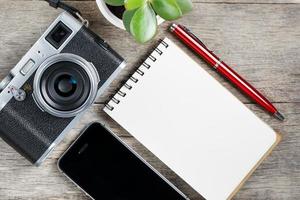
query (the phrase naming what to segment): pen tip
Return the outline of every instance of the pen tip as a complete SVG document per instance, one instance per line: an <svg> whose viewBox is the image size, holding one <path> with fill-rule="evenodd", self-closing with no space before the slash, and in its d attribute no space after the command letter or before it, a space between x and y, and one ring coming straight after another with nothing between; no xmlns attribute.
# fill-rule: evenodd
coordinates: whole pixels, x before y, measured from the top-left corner
<svg viewBox="0 0 300 200"><path fill-rule="evenodd" d="M274 113L274 117L275 117L280 120L283 121L285 118L281 113L277 111L277 112Z"/></svg>

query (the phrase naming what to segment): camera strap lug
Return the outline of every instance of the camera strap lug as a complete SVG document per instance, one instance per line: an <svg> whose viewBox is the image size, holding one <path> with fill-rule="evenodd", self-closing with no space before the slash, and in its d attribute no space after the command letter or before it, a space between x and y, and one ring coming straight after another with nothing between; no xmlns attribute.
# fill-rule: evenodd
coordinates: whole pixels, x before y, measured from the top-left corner
<svg viewBox="0 0 300 200"><path fill-rule="evenodd" d="M88 28L89 26L89 21L88 20L83 18L81 14L77 12L76 15L78 18L82 23L82 24Z"/></svg>
<svg viewBox="0 0 300 200"><path fill-rule="evenodd" d="M84 26L88 27L89 25L89 21L83 18L81 12L77 9L71 6L66 4L66 3L61 2L61 0L46 0L44 1L48 2L51 7L56 8L54 9L60 8L66 11L71 14L75 18L80 20Z"/></svg>

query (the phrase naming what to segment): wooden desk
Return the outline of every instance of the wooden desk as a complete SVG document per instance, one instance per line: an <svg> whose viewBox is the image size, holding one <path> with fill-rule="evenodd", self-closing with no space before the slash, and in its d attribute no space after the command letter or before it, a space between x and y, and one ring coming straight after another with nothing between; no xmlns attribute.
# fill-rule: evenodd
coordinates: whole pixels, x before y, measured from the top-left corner
<svg viewBox="0 0 300 200"><path fill-rule="evenodd" d="M300 199L300 35L300 0L194 0L194 11L178 21L191 28L198 35L228 63L232 65L238 72L246 77L251 83L268 96L287 118L285 122L280 122L268 115L242 95L197 58L189 52L203 67L219 80L254 112L276 130L282 133L283 140L268 159L263 163L235 197L235 199ZM101 111L103 104L120 86L120 81L125 80L129 73L133 72L136 66L149 50L149 47L154 45L155 41L145 45L136 44L127 33L114 27L103 18L98 10L95 1L71 1L70 3L83 11L84 16L90 20L92 30L99 34L105 39L122 55L127 59L128 65L119 77L113 84L88 112L80 122L54 151L41 167L37 168L32 166L4 142L0 139L0 199L86 199L83 193L58 172L56 165L57 159L87 123L97 120L104 122L173 183L192 199L199 199L198 195L188 186L162 164L125 131ZM13 67L58 15L59 11L52 9L44 2L36 0L0 0L0 79L4 78ZM173 37L165 31L170 23L164 23L160 28L158 39L166 36Z"/></svg>

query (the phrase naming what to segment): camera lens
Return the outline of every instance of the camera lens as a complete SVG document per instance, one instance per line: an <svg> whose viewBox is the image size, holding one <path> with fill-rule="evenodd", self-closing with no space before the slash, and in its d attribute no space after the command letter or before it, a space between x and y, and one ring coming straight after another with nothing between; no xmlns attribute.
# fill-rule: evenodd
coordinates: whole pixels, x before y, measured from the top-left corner
<svg viewBox="0 0 300 200"><path fill-rule="evenodd" d="M77 82L72 76L68 75L61 75L63 76L59 76L55 82L54 87L57 93L62 96L67 97L72 95L76 91L77 83Z"/></svg>
<svg viewBox="0 0 300 200"><path fill-rule="evenodd" d="M88 75L82 67L75 63L67 61L62 61L54 64L47 69L43 74L41 81L41 92L43 97L50 106L57 110L66 111L73 110L81 106L85 101L89 95L90 89L90 81Z"/></svg>
<svg viewBox="0 0 300 200"><path fill-rule="evenodd" d="M81 57L73 54L65 53L60 54L48 58L41 64L36 72L34 79L34 89L33 94L37 104L45 111L57 117L69 118L75 116L89 107L94 101L96 97L98 89L98 85L100 81L98 72L94 66Z"/></svg>

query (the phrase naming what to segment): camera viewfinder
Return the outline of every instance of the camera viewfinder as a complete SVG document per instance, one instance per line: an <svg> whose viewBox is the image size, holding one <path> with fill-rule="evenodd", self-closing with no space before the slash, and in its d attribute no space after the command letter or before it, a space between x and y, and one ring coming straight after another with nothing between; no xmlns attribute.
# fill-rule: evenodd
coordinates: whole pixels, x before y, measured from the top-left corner
<svg viewBox="0 0 300 200"><path fill-rule="evenodd" d="M65 24L60 21L52 30L47 36L46 39L49 43L57 49L62 45L71 34L72 32L72 30L68 28Z"/></svg>

